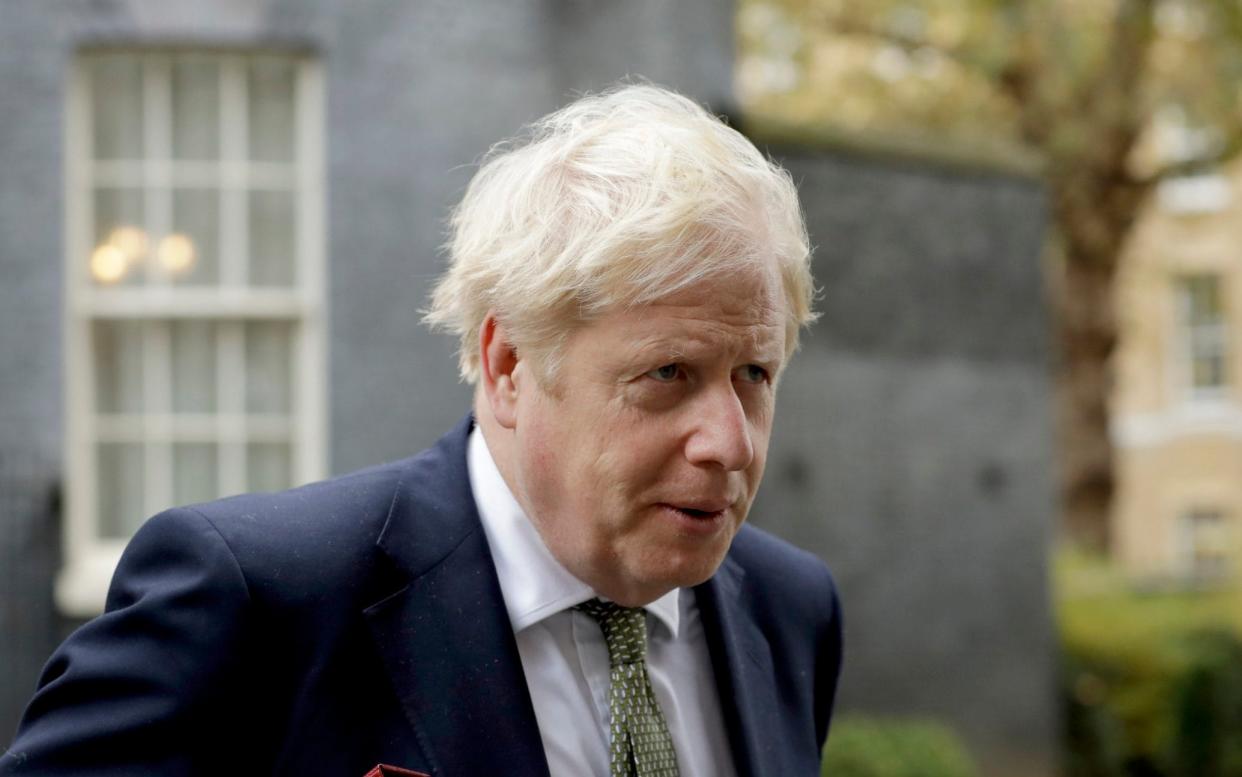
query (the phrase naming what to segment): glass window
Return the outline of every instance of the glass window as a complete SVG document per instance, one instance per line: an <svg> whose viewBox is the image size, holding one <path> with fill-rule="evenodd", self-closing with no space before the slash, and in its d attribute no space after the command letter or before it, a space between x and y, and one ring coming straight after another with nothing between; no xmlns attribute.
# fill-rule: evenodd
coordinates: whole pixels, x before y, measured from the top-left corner
<svg viewBox="0 0 1242 777"><path fill-rule="evenodd" d="M1211 508L1196 508L1183 513L1180 523L1182 567L1185 574L1198 580L1217 580L1228 576L1232 559L1227 517L1222 510Z"/></svg>
<svg viewBox="0 0 1242 777"><path fill-rule="evenodd" d="M146 517L167 507L255 489L279 490L322 475L323 431L320 234L322 127L320 77L315 63L304 57L273 53L109 49L81 54L71 83L69 113L69 303L68 420L71 437L66 569L58 595L66 611L89 614L81 593L88 585L79 572L113 556Z"/></svg>
<svg viewBox="0 0 1242 777"><path fill-rule="evenodd" d="M1185 385L1192 399L1219 396L1228 383L1227 355L1228 336L1222 288L1219 275L1200 274L1179 278L1177 284L1179 324L1186 376Z"/></svg>

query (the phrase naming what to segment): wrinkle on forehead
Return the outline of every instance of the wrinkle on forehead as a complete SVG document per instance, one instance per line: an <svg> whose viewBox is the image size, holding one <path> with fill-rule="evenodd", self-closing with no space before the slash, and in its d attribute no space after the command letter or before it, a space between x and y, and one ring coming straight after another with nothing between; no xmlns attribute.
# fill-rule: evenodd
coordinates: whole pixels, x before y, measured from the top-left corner
<svg viewBox="0 0 1242 777"><path fill-rule="evenodd" d="M740 347L778 361L784 358L785 311L781 308L779 287L756 272L750 279L743 276L722 278L698 284L654 302L626 311L625 317L633 316L637 324L633 345L639 350L664 349L669 357L683 357L699 343L712 348L720 342L735 341ZM657 319L661 325L655 328Z"/></svg>
<svg viewBox="0 0 1242 777"><path fill-rule="evenodd" d="M638 309L666 305L685 307L694 307L710 301L726 301L732 307L740 311L748 309L757 304L774 309L783 293L778 271L773 263L753 263L743 268L709 274L694 283L652 300L633 306Z"/></svg>

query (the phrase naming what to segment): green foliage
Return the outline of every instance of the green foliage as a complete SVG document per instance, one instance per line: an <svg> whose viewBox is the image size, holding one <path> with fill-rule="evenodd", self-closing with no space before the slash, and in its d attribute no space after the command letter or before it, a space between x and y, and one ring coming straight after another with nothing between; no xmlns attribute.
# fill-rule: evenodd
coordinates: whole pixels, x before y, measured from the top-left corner
<svg viewBox="0 0 1242 777"><path fill-rule="evenodd" d="M1237 591L1138 593L1130 590L1121 577L1104 565L1077 558L1062 558L1058 565L1061 633L1063 645L1063 687L1067 777L1124 777L1139 774L1155 777L1235 777L1242 774L1242 612Z"/></svg>
<svg viewBox="0 0 1242 777"><path fill-rule="evenodd" d="M947 727L927 721L881 719L844 715L834 721L824 753L822 772L823 777L977 777L978 772L960 740Z"/></svg>
<svg viewBox="0 0 1242 777"><path fill-rule="evenodd" d="M1024 139L1056 155L1058 146L1069 143L1073 154L1091 156L1098 129L1146 126L1162 108L1176 108L1192 127L1210 128L1228 146L1242 130L1235 87L1242 75L1242 3L1230 0L988 0L741 0L738 5L739 87L749 110L793 123L828 124L869 132L879 128L911 127L931 135L968 139L999 135ZM1056 128L1070 126L1081 142L1057 135Z"/></svg>

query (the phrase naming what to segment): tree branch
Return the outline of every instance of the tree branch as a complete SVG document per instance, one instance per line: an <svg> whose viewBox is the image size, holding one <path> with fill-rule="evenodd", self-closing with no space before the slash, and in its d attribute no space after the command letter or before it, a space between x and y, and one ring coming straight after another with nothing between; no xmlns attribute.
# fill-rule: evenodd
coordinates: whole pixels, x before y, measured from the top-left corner
<svg viewBox="0 0 1242 777"><path fill-rule="evenodd" d="M1007 61L997 63L979 55L977 51L968 46L949 46L920 37L906 34L866 21L841 14L834 15L824 14L819 21L832 33L868 39L875 43L889 44L910 53L930 49L988 83L998 96L1008 100L1023 115L1024 133L1028 140L1046 137L1046 127L1042 126L1042 118L1031 115L1032 102L1036 100L1040 73L1038 64L1033 61L1032 42L1023 28L1019 27L1021 33Z"/></svg>
<svg viewBox="0 0 1242 777"><path fill-rule="evenodd" d="M1137 87L1146 69L1146 62L1154 36L1155 0L1119 0L1108 42L1098 70L1093 77L1085 78L1075 101L1080 111L1087 112L1106 109L1131 111L1137 99Z"/></svg>

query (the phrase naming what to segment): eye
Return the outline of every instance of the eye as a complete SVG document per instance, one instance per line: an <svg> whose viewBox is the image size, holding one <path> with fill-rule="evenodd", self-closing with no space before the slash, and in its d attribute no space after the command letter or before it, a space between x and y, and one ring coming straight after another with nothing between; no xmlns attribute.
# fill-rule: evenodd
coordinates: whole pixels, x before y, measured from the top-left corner
<svg viewBox="0 0 1242 777"><path fill-rule="evenodd" d="M767 382L769 377L768 371L759 365L749 364L738 369L737 373L742 382L758 384Z"/></svg>
<svg viewBox="0 0 1242 777"><path fill-rule="evenodd" d="M671 382L677 378L681 371L679 365L675 364L666 364L645 373L645 376L650 378L659 382Z"/></svg>

